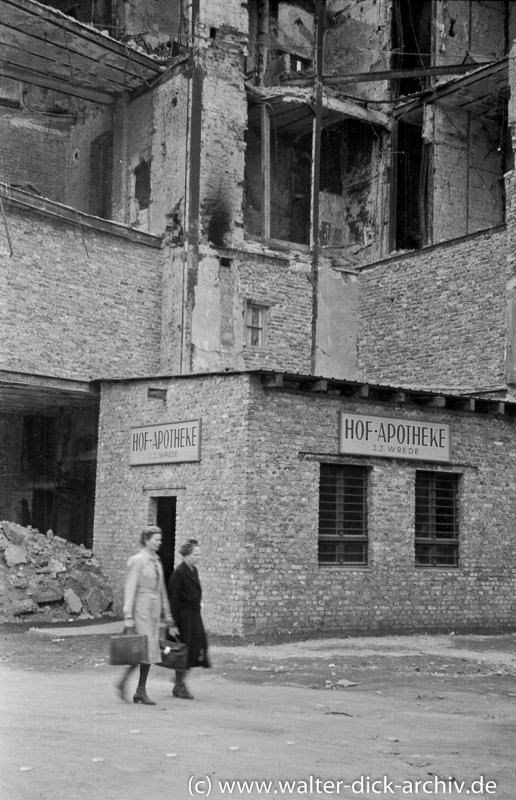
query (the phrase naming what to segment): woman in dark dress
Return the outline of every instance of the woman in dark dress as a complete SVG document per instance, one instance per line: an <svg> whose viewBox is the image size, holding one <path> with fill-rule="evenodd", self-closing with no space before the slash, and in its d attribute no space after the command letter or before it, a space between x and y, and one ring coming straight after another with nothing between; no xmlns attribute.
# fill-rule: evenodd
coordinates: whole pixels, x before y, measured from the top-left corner
<svg viewBox="0 0 516 800"><path fill-rule="evenodd" d="M185 679L188 670L192 668L199 667L209 668L211 666L208 654L208 645L201 614L202 590L196 565L200 556L200 548L196 539L191 539L180 547L179 551L183 559L182 563L175 569L168 583L168 592L171 611L181 639L188 647L188 669L185 671L175 670L175 683L172 692L175 697L186 699L194 699L185 683Z"/></svg>

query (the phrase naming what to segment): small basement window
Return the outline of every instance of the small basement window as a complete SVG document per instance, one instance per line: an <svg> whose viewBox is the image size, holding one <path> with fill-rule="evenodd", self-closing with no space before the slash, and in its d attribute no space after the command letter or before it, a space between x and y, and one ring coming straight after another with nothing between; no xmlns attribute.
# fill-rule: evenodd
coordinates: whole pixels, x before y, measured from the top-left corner
<svg viewBox="0 0 516 800"><path fill-rule="evenodd" d="M268 307L250 302L246 303L246 346L265 348L267 339L267 321Z"/></svg>
<svg viewBox="0 0 516 800"><path fill-rule="evenodd" d="M368 522L367 517L368 467L330 464L321 464L320 473L319 508L319 564L333 564L366 566L368 562Z"/></svg>
<svg viewBox="0 0 516 800"><path fill-rule="evenodd" d="M415 485L415 564L420 567L457 567L459 563L459 475L450 473L417 471Z"/></svg>

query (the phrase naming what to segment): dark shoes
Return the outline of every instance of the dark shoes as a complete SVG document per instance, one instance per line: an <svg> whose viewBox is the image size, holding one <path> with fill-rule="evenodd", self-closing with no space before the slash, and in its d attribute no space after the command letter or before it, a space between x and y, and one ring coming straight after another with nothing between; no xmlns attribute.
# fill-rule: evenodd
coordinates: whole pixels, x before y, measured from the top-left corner
<svg viewBox="0 0 516 800"><path fill-rule="evenodd" d="M133 703L141 703L147 705L156 705L156 702L152 701L147 695L145 689L139 689L137 688L136 692L133 697Z"/></svg>
<svg viewBox="0 0 516 800"><path fill-rule="evenodd" d="M178 698L185 699L194 699L194 696L190 692L184 683L183 685L177 685L173 687L172 692L173 696Z"/></svg>

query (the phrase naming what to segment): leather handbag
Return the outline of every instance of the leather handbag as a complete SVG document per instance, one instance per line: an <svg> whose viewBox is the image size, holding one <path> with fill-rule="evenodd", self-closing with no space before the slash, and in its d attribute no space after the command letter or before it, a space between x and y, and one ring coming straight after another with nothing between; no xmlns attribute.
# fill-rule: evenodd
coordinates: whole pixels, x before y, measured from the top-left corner
<svg viewBox="0 0 516 800"><path fill-rule="evenodd" d="M134 628L124 628L121 634L110 637L110 665L135 665L143 662L147 662L148 654L147 636L134 633Z"/></svg>
<svg viewBox="0 0 516 800"><path fill-rule="evenodd" d="M186 670L188 667L188 649L187 645L178 640L166 639L160 639L161 661L158 665L168 669L181 670Z"/></svg>

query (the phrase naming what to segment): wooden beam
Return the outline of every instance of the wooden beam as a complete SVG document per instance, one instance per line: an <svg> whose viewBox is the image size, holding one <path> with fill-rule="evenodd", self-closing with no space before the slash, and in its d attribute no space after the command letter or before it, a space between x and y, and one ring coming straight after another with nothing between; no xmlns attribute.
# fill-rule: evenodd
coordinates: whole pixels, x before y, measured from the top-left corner
<svg viewBox="0 0 516 800"><path fill-rule="evenodd" d="M113 103L113 95L101 91L89 89L76 83L62 81L50 75L37 72L30 69L17 66L13 66L3 61L0 61L0 75L5 77L45 88L54 90L64 94L82 98L98 104L109 105Z"/></svg>
<svg viewBox="0 0 516 800"><path fill-rule="evenodd" d="M284 381L282 374L276 374L271 376L265 376L263 379L263 386L270 388L279 388L283 387Z"/></svg>
<svg viewBox="0 0 516 800"><path fill-rule="evenodd" d="M438 396L431 399L428 404L430 406L440 408L444 408L446 405L446 398L441 396Z"/></svg>
<svg viewBox="0 0 516 800"><path fill-rule="evenodd" d="M260 108L261 134L261 168L262 190L262 234L264 238L269 239L271 234L271 218L270 214L271 206L271 174L270 151L270 120L268 107L263 103Z"/></svg>

